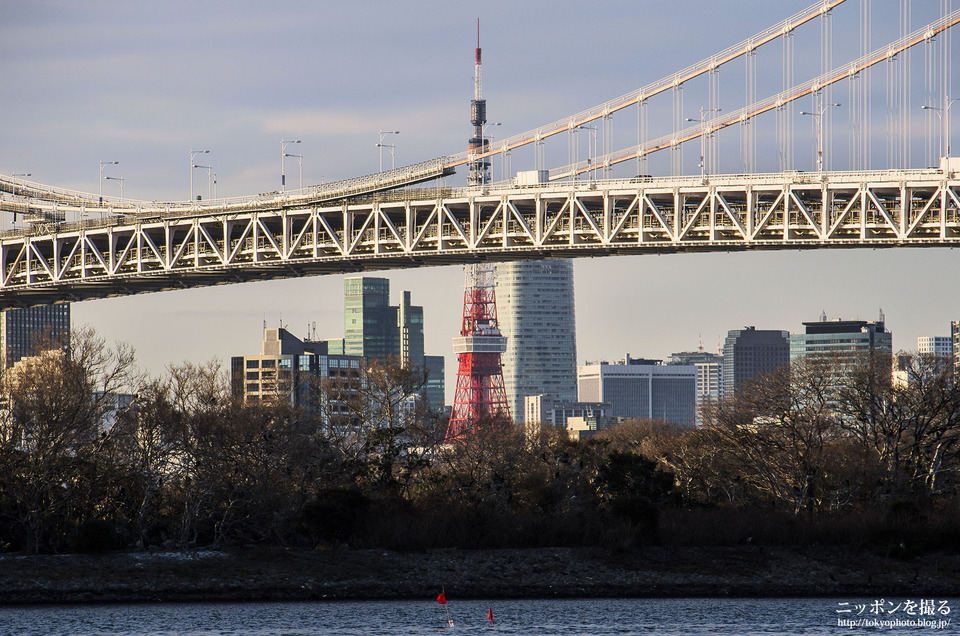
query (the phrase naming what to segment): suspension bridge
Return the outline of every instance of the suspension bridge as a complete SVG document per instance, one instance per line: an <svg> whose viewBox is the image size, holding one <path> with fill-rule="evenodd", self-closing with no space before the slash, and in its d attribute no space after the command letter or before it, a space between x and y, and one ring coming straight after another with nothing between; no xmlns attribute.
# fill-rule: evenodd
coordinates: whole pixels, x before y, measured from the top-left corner
<svg viewBox="0 0 960 636"><path fill-rule="evenodd" d="M254 280L487 261L674 252L960 245L960 160L949 157L951 48L948 35L960 17L942 0L939 18L914 30L902 15L899 38L873 47L861 0L859 55L842 64L832 63L832 16L855 2L822 0L778 24L692 66L615 99L530 131L478 145L471 150L368 176L301 189L206 201L150 202L107 198L0 175L0 212L20 218L21 226L0 235L0 309ZM796 84L793 51L797 37L820 25L820 67L814 76ZM758 100L758 54L781 42L782 90ZM498 161L503 179L468 187L449 187L443 182L459 167ZM720 72L743 62L737 86L742 90L743 107L720 109ZM871 138L876 100L884 100L887 166L876 170ZM793 160L797 120L812 121L810 170L797 170ZM737 133L740 171L722 174L721 138ZM697 82L707 83L697 119L684 117L684 95ZM911 141L920 116L927 130L922 165L912 166ZM779 163L777 172L757 172L757 142L772 147ZM612 133L615 114L637 123L633 144ZM834 94L847 87L845 130L837 134ZM670 119L663 134L649 135L649 112L659 107ZM833 147L843 132L848 137L846 170L836 169ZM700 154L696 170L684 175L683 150L692 146ZM655 175L650 160L667 155L671 168ZM910 53L923 50L922 73L912 72ZM579 159L580 134L588 134L588 157ZM514 174L521 152L531 152L532 161ZM922 94L925 104L911 104L910 94ZM776 133L757 134L772 122ZM808 103L809 110L795 112L794 106Z"/></svg>

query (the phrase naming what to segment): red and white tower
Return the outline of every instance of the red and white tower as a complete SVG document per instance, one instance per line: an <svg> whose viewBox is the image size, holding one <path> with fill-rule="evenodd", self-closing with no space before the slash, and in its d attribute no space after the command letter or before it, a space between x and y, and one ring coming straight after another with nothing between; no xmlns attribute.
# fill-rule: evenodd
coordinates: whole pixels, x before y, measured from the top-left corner
<svg viewBox="0 0 960 636"><path fill-rule="evenodd" d="M495 295L494 265L486 263L466 266L463 317L460 337L454 339L454 351L458 356L459 365L453 409L447 432L447 440L455 439L468 431L482 419L509 420L509 410L502 373L501 356L506 348L506 338L502 336L498 326Z"/></svg>

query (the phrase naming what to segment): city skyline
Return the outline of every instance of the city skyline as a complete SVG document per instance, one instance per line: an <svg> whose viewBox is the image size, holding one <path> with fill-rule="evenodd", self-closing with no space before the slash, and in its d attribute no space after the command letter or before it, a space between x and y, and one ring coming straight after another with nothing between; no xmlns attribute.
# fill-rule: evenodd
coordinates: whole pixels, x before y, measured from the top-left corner
<svg viewBox="0 0 960 636"><path fill-rule="evenodd" d="M191 149L210 149L203 162L216 170L220 197L249 194L280 187L281 140L297 139L305 185L374 172L378 164L377 131L393 129L397 166L464 149L468 136L476 7L423 2L418 12L384 3L377 9L290 3L281 11L253 5L170 3L150 7L111 3L13 2L0 5L1 71L17 92L0 101L0 117L16 123L0 151L0 174L30 173L36 182L116 196L116 182L98 182L99 161L120 161L103 172L125 180L125 197L186 200L189 187L188 154ZM727 331L749 325L792 332L821 313L849 319L870 319L883 308L895 337L894 348L911 349L917 336L945 334L960 305L943 294L943 282L935 273L956 270L956 252L944 247L607 257L575 260L578 363L631 353L662 358L700 343L712 352ZM614 1L584 12L578 3L487 3L480 14L485 96L492 135L504 137L609 99L667 75L773 25L809 3L789 7L756 1L692 2L682 14L663 0L641 4ZM79 303L73 307L74 323L92 325L109 341L120 339L136 347L140 364L155 374L171 363L227 358L238 342L259 340L264 319L303 334L314 321L323 339L343 332L342 275L179 291ZM463 275L460 266L411 271L365 272L411 291L427 317L428 349L447 358L447 387L455 374L451 341L459 329ZM606 40L604 62L575 53L568 44L587 31ZM813 140L806 128L798 130L795 155L807 170ZM700 15L698 38L675 38L686 29L688 14ZM297 161L287 160L286 187L296 184ZM206 171L194 174L196 191L207 194ZM696 150L686 153L687 172L696 171ZM878 14L875 31L896 29ZM691 96L685 108L692 117L700 106ZM768 159L758 170L777 170ZM763 81L779 89L780 77Z"/></svg>

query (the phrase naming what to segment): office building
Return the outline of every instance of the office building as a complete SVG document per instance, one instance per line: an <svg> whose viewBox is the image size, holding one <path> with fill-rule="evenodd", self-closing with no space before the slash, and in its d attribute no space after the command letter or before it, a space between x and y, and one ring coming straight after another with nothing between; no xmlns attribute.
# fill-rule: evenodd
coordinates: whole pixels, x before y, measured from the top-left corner
<svg viewBox="0 0 960 636"><path fill-rule="evenodd" d="M917 353L921 355L929 355L939 357L953 357L953 342L951 336L922 336L917 338Z"/></svg>
<svg viewBox="0 0 960 636"><path fill-rule="evenodd" d="M578 368L579 401L610 404L607 416L630 418L664 420L691 427L696 423L696 400L697 368L692 365L665 365L653 360L633 359L628 355L625 360L613 365L603 362L589 364Z"/></svg>
<svg viewBox="0 0 960 636"><path fill-rule="evenodd" d="M413 306L411 292L403 291L399 306L390 305L390 279L367 277L350 277L345 279L344 314L345 323L344 338L327 341L327 355L337 354L362 357L368 360L386 360L391 358L403 366L424 369L428 375L427 384L422 394L432 409L442 409L444 405L444 360L442 356L426 356L424 341L424 317L423 306Z"/></svg>
<svg viewBox="0 0 960 636"><path fill-rule="evenodd" d="M630 418L607 416L596 414L589 414L581 416L572 416L567 419L566 431L569 438L573 441L577 441L593 437L598 432L612 428L628 420Z"/></svg>
<svg viewBox="0 0 960 636"><path fill-rule="evenodd" d="M445 360L443 356L424 356L424 366L427 376L426 384L423 395L430 409L434 411L443 410L445 403Z"/></svg>
<svg viewBox="0 0 960 636"><path fill-rule="evenodd" d="M696 425L702 425L702 410L705 405L719 400L721 395L721 384L723 356L700 350L693 352L682 352L672 354L669 361L670 365L693 365L697 370L696 399L697 408L696 413Z"/></svg>
<svg viewBox="0 0 960 636"><path fill-rule="evenodd" d="M525 396L525 407L523 419L524 424L529 427L539 424L553 426L559 428L566 428L568 419L572 417L580 417L603 416L610 410L611 405L602 403L568 402L562 402L549 395Z"/></svg>
<svg viewBox="0 0 960 636"><path fill-rule="evenodd" d="M790 363L790 341L788 332L779 330L757 330L753 325L742 329L729 331L724 342L721 385L722 396L727 397L734 395L743 388L744 384L763 374L770 373Z"/></svg>
<svg viewBox="0 0 960 636"><path fill-rule="evenodd" d="M351 277L344 280L344 307L345 325L343 350L345 355L359 356L371 359L385 360L391 356L399 359L400 351L398 324L398 308L389 304L390 284L388 279L364 277Z"/></svg>
<svg viewBox="0 0 960 636"><path fill-rule="evenodd" d="M953 360L954 362L956 372L960 372L960 321L951 321L951 336Z"/></svg>
<svg viewBox="0 0 960 636"><path fill-rule="evenodd" d="M231 358L231 381L233 393L248 402L284 400L292 406L323 415L326 424L348 416L347 401L359 387L364 359L359 356L328 354L325 342L299 339L283 328L264 329L261 354L251 356L236 356ZM322 382L334 390L326 391L326 402L319 389Z"/></svg>
<svg viewBox="0 0 960 636"><path fill-rule="evenodd" d="M790 357L792 361L800 357L829 359L841 367L851 365L864 355L878 353L893 355L892 334L886 330L882 312L879 320L875 322L860 320L828 320L825 314L817 321L803 323L805 329L804 333L790 335Z"/></svg>
<svg viewBox="0 0 960 636"><path fill-rule="evenodd" d="M67 344L70 333L70 303L39 306L20 309L10 309L0 312L0 364L8 369L21 359L39 354L38 345L42 346L50 342Z"/></svg>
<svg viewBox="0 0 960 636"><path fill-rule="evenodd" d="M403 290L401 303L398 308L399 346L399 359L402 365L406 367L412 366L424 368L424 319L422 306L412 306L411 301L411 292Z"/></svg>
<svg viewBox="0 0 960 636"><path fill-rule="evenodd" d="M563 402L577 402L577 377L573 266L571 260L557 259L553 260L501 263L496 266L496 298L500 332L506 337L506 350L502 356L503 375L509 408L513 419L520 421L524 412L524 397L530 395L550 395Z"/></svg>

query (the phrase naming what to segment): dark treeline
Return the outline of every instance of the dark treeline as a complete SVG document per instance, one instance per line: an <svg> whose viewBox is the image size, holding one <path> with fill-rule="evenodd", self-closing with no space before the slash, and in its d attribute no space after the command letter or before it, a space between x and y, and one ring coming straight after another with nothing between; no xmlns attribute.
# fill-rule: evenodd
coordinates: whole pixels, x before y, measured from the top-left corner
<svg viewBox="0 0 960 636"><path fill-rule="evenodd" d="M932 358L914 357L904 383L891 383L889 358L864 359L841 369L831 362L799 362L706 410L702 429L681 429L662 422L631 421L576 443L549 426L535 432L516 425L488 421L454 444L444 444L445 421L427 413L404 414L403 399L421 388L423 375L388 363L372 365L349 394L335 383L313 386L322 408L301 412L284 400L246 404L235 397L217 364L172 366L159 379L134 373L134 354L125 346L108 348L93 332L80 330L67 349L45 354L7 374L0 435L0 550L44 552L271 544L305 548L339 546L405 549L568 546L697 545L826 542L879 546L898 550L955 544L960 535L957 511L960 459L960 389L953 382L953 364ZM132 404L116 410L115 395L122 390L137 395Z"/></svg>

